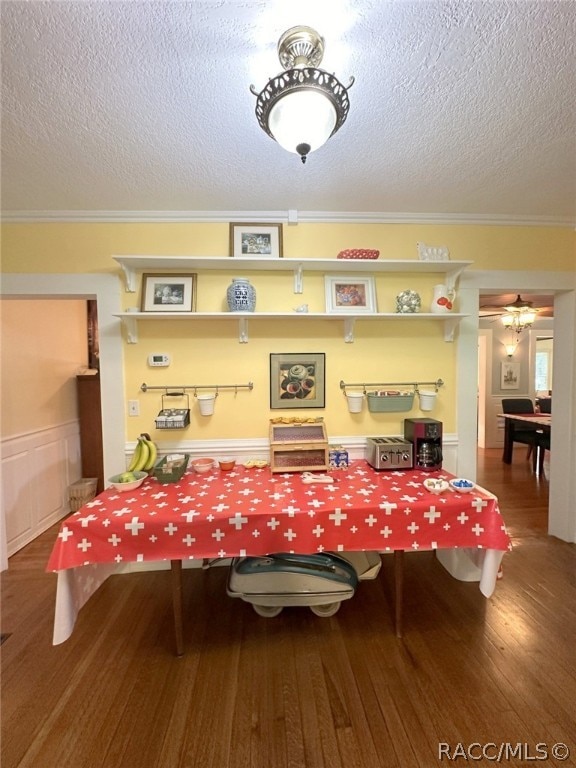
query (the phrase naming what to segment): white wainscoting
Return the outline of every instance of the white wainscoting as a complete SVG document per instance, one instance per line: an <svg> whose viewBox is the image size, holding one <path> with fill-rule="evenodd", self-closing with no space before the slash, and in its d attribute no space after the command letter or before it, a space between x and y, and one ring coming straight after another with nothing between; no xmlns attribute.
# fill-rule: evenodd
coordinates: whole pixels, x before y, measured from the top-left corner
<svg viewBox="0 0 576 768"><path fill-rule="evenodd" d="M6 557L10 556L69 513L68 486L81 477L81 462L79 428L78 421L68 423L9 438L1 441L2 505L2 519L5 538L2 544L4 566Z"/></svg>
<svg viewBox="0 0 576 768"><path fill-rule="evenodd" d="M502 413L502 395L492 396L486 399L485 424L485 448L498 448L503 446L504 440L504 419L498 418L498 414Z"/></svg>
<svg viewBox="0 0 576 768"><path fill-rule="evenodd" d="M240 464L250 459L261 459L269 461L270 457L270 444L267 438L241 440L188 441L170 442L157 440L160 456L175 452L190 454L191 458L202 457L212 457L216 459L222 456L233 456ZM341 447L349 453L350 459L361 459L365 457L366 445L366 437L356 436L330 436L328 445ZM457 435L445 434L443 438L444 469L454 474L459 474L457 465L458 453L458 440ZM136 446L136 442L126 444L125 450L127 466ZM400 435L389 435L395 437Z"/></svg>

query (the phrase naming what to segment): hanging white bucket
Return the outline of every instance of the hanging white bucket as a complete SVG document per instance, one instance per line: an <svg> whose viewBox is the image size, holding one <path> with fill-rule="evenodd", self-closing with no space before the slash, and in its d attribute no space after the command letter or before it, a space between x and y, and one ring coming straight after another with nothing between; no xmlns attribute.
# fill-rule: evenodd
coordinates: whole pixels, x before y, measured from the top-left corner
<svg viewBox="0 0 576 768"><path fill-rule="evenodd" d="M420 390L419 392L420 410L425 411L430 411L434 408L436 401L437 393L433 391Z"/></svg>
<svg viewBox="0 0 576 768"><path fill-rule="evenodd" d="M213 394L203 394L197 395L200 411L201 415L208 416L214 413L215 400L216 396L213 392Z"/></svg>
<svg viewBox="0 0 576 768"><path fill-rule="evenodd" d="M361 392L347 392L346 396L348 407L349 412L354 413L358 413L362 411L363 406L364 394Z"/></svg>

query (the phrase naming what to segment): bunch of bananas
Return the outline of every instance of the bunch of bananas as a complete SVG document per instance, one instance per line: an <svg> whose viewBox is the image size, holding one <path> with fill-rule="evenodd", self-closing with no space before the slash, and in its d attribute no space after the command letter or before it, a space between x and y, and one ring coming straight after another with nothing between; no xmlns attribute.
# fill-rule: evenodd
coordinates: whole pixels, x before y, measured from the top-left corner
<svg viewBox="0 0 576 768"><path fill-rule="evenodd" d="M140 471L148 471L153 468L157 458L157 445L151 440L150 435L146 433L142 433L138 438L137 444L128 468L129 472Z"/></svg>

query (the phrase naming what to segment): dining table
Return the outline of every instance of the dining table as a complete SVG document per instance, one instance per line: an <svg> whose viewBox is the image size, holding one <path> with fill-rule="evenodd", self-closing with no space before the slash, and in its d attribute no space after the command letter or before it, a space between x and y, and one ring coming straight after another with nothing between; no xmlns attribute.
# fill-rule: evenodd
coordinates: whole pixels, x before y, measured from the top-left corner
<svg viewBox="0 0 576 768"><path fill-rule="evenodd" d="M497 417L505 419L504 436L503 462L507 464L512 464L514 436L516 427L521 427L530 424L535 426L539 429L550 434L551 430L551 414L532 413L520 414L500 413ZM535 467L539 466L538 456L537 452L542 449L536 445Z"/></svg>
<svg viewBox="0 0 576 768"><path fill-rule="evenodd" d="M466 580L478 580L481 593L490 598L495 588L504 553L512 548L496 495L473 483L470 492L458 492L452 488L435 495L423 485L428 478L451 480L454 476L443 470L428 472L415 469L384 471L374 469L363 459L323 474L324 482L314 482L315 474L298 472L274 473L271 468L237 465L230 471L221 471L217 465L204 475L188 470L179 481L166 484L149 475L139 488L125 493L109 487L62 521L46 569L57 574L53 644L59 644L71 636L79 611L107 578L133 563L157 568L159 561L170 562L176 655L184 654L182 603L182 564L201 565L209 561L275 553L370 552L394 555L394 623L397 636L402 637L402 601L404 553L425 551L452 552L463 558L462 569L472 562L478 576L461 575ZM457 565L447 566L453 576L460 578Z"/></svg>

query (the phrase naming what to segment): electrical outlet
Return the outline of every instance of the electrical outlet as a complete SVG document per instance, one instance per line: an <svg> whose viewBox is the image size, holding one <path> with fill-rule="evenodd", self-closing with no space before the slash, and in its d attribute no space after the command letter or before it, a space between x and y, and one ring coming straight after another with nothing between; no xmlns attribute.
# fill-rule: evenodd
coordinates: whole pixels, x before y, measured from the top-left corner
<svg viewBox="0 0 576 768"><path fill-rule="evenodd" d="M135 417L140 415L140 408L138 400L128 400L128 413L130 417Z"/></svg>

